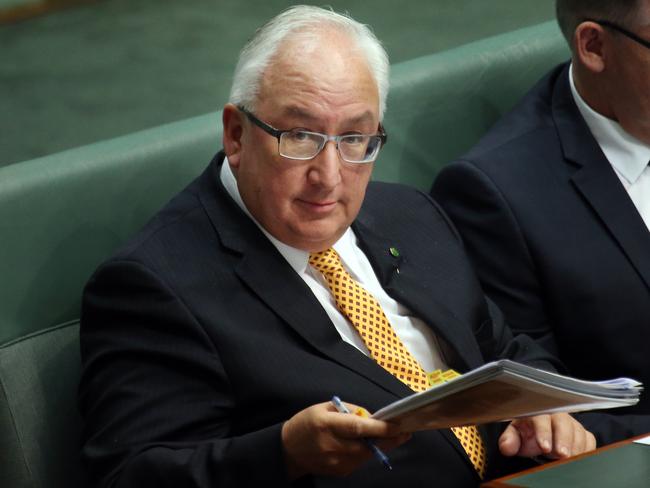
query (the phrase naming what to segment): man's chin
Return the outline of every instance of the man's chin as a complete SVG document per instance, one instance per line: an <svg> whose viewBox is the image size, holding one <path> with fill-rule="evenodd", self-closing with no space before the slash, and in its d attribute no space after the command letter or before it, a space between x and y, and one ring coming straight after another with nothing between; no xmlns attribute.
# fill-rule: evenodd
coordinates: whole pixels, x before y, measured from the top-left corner
<svg viewBox="0 0 650 488"><path fill-rule="evenodd" d="M330 247L339 240L345 231L346 227L342 229L338 228L334 228L331 225L321 229L306 229L298 233L296 241L300 245L292 246L311 252L316 252L324 250Z"/></svg>

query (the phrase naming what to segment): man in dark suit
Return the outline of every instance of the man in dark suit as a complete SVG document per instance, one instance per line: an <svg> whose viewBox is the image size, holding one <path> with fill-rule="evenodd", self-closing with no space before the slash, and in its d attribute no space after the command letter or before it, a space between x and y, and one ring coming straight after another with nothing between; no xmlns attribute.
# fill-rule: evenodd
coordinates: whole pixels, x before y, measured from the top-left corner
<svg viewBox="0 0 650 488"><path fill-rule="evenodd" d="M650 1L607 1L557 0L558 21L572 48L572 62L555 68L467 154L441 171L432 187L432 195L441 204L459 230L485 290L500 307L514 332L528 334L563 361L572 375L589 379L628 376L650 384L650 362L646 351L650 326L650 151ZM642 400L638 406L618 412L616 437L650 432L650 400Z"/></svg>
<svg viewBox="0 0 650 488"><path fill-rule="evenodd" d="M83 370L79 405L85 420L84 455L92 486L141 487L287 486L405 486L470 487L495 474L506 455L562 457L595 448L595 438L568 414L542 416L511 422L503 432L495 425L404 434L392 423L338 413L328 401L336 393L354 410L359 404L372 411L414 392L426 370L453 368L462 372L503 356L546 368L553 367L547 354L524 336L514 339L496 308L486 301L453 228L427 195L395 184L368 184L374 161L385 139L381 123L387 87L388 59L380 44L367 28L346 17L314 7L293 7L266 24L243 50L234 77L231 102L223 108L224 148L199 178L173 199L137 236L97 270L84 292L81 330ZM363 439L369 437L391 452L392 473L373 459ZM463 436L477 441L469 446Z"/></svg>

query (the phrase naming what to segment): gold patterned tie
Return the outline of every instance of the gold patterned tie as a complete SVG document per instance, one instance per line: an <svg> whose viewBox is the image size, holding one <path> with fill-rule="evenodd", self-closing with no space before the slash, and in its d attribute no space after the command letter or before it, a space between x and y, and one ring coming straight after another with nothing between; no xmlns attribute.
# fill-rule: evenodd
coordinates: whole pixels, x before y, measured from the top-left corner
<svg viewBox="0 0 650 488"><path fill-rule="evenodd" d="M344 268L338 255L334 249L330 248L324 251L310 254L309 263L323 274L340 310L350 321L361 336L371 355L376 362L415 391L420 392L428 389L429 384L426 372L406 348L388 321L378 301L354 279ZM484 477L486 465L486 454L485 447L476 426L451 427L466 452L480 477Z"/></svg>

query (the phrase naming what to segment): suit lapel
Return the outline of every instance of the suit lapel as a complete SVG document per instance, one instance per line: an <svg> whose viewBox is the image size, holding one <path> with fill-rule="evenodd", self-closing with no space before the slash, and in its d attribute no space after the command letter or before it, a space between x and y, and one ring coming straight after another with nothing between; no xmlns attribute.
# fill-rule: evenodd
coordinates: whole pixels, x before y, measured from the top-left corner
<svg viewBox="0 0 650 488"><path fill-rule="evenodd" d="M265 249L261 246L247 251L236 271L242 280L276 313L307 342L321 353L345 367L355 371L384 389L401 398L411 392L408 388L382 368L373 360L342 340L328 316L310 289L269 242L272 249ZM263 262L263 270L259 269ZM280 288L277 283L283 283Z"/></svg>
<svg viewBox="0 0 650 488"><path fill-rule="evenodd" d="M304 281L297 274L273 245L228 195L220 180L219 173L223 157L213 160L209 169L209 176L203 185L200 197L223 246L240 255L240 259L235 268L235 272L240 278L266 305L311 346L322 354L344 367L356 372L397 397L403 397L411 393L409 388L380 367L376 362L342 340L325 311Z"/></svg>
<svg viewBox="0 0 650 488"><path fill-rule="evenodd" d="M408 256L401 255L397 258L391 255L390 249L393 244L372 230L372 216L363 211L353 225L360 246L368 258L385 291L395 300L409 308L413 315L424 321L433 331L453 352L453 357L445 357L449 366L463 372L482 365L482 356L471 330L466 324L462 324L447 307L436 299L435 283L424 283L425 278L409 262Z"/></svg>
<svg viewBox="0 0 650 488"><path fill-rule="evenodd" d="M571 177L571 182L598 216L613 238L646 284L650 289L650 233L629 196L581 116L571 94L568 79L568 69L559 78L553 97L553 114L566 160L577 166Z"/></svg>
<svg viewBox="0 0 650 488"><path fill-rule="evenodd" d="M599 215L605 225L648 287L650 288L650 235L637 210L622 186L618 181L610 181L618 177L612 171L611 167L602 169L593 164L585 167L575 173L572 179L576 187Z"/></svg>

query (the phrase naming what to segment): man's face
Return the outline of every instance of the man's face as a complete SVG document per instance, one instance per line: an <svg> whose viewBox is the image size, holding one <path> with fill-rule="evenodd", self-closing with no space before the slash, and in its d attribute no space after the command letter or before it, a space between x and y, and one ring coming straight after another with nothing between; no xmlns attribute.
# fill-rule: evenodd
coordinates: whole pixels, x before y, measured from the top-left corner
<svg viewBox="0 0 650 488"><path fill-rule="evenodd" d="M340 158L334 142L328 142L323 150L312 160L302 161L288 159L279 155L277 139L251 123L242 114L241 143L237 152L228 155L242 197L249 211L264 228L283 243L306 251L318 251L326 249L339 239L358 214L372 170L373 163L347 163ZM333 135L352 133L375 134L379 123L378 112L379 102L377 86L365 61L356 54L350 54L349 40L331 33L320 47L290 44L281 49L279 56L266 71L254 112L258 118L280 130L298 128Z"/></svg>
<svg viewBox="0 0 650 488"><path fill-rule="evenodd" d="M650 49L619 33L609 31L606 67L608 88L605 95L610 99L610 106L614 117L625 130L639 139L650 144ZM640 11L633 26L623 26L643 39L650 40L650 1L643 1L641 5Z"/></svg>

